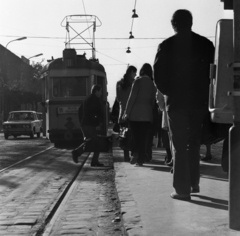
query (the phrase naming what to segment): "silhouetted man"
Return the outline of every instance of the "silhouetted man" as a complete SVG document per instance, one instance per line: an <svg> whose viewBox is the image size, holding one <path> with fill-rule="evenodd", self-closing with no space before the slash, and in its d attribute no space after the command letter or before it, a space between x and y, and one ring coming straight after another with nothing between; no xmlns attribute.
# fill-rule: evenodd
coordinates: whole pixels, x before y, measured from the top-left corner
<svg viewBox="0 0 240 236"><path fill-rule="evenodd" d="M166 108L169 120L170 128L172 135L174 163L173 176L173 186L175 190L170 196L175 199L186 200L191 200L190 194L199 192L200 172L199 154L202 122L208 111L209 75L210 63L213 63L214 53L214 47L212 42L206 38L191 31L192 23L192 14L187 10L176 10L171 19L172 26L175 32L175 35L163 41L159 46L156 56L154 66L154 77L156 85L160 92L166 96Z"/></svg>

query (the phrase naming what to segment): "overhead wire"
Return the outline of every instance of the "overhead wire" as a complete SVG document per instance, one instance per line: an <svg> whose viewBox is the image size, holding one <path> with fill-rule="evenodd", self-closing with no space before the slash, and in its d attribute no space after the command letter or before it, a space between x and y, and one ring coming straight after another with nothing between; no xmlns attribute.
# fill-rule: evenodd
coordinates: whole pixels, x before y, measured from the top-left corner
<svg viewBox="0 0 240 236"><path fill-rule="evenodd" d="M25 36L28 38L45 39L65 39L64 37L60 37L46 36ZM96 37L96 39L103 40L129 40L129 36L128 38L122 37L99 37L101 38ZM139 38L141 37L135 38L134 36L134 39L141 40L154 40L163 39L167 39L167 37L143 37ZM22 37L22 35L0 35L0 37L8 37L13 38L18 37ZM215 36L206 36L204 37L211 38L215 38ZM89 39L91 38L87 38L85 39Z"/></svg>
<svg viewBox="0 0 240 236"><path fill-rule="evenodd" d="M127 63L120 61L116 59L105 54L100 52L97 50L95 51L98 52L98 53L103 55L114 60L123 64L123 65L127 65Z"/></svg>

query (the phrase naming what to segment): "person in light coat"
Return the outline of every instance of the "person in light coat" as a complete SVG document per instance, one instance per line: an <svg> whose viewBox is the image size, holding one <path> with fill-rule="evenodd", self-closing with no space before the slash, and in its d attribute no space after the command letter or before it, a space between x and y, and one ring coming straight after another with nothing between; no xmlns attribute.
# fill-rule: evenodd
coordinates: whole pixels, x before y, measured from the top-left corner
<svg viewBox="0 0 240 236"><path fill-rule="evenodd" d="M135 148L138 155L133 157L130 162L132 164L138 163L136 164L141 167L145 161L147 157L147 134L151 124L153 121L153 109L155 101L156 91L157 91L152 79L152 73L153 73L151 65L146 62L142 67L140 71L140 76L134 81L128 101L126 107L124 115L124 119L128 119L130 123L130 127L132 130L135 142Z"/></svg>

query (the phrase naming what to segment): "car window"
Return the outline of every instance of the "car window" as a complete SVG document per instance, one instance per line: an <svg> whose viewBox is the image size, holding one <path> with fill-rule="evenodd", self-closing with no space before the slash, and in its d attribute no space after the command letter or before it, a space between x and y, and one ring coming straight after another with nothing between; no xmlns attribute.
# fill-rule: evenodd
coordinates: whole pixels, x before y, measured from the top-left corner
<svg viewBox="0 0 240 236"><path fill-rule="evenodd" d="M26 113L25 116L25 118L23 119L28 120L34 120L34 116L33 113Z"/></svg>
<svg viewBox="0 0 240 236"><path fill-rule="evenodd" d="M31 112L19 112L15 113L10 113L9 118L8 120L11 121L15 121L30 120L34 120L34 114Z"/></svg>
<svg viewBox="0 0 240 236"><path fill-rule="evenodd" d="M11 121L16 121L21 120L21 117L19 113L11 113L9 116L8 120Z"/></svg>

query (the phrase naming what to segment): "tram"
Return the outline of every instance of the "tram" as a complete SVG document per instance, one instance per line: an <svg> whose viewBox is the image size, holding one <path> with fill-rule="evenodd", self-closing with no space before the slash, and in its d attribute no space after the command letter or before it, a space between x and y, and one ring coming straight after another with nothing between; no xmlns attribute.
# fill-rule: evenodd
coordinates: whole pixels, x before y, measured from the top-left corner
<svg viewBox="0 0 240 236"><path fill-rule="evenodd" d="M48 63L44 68L42 72L43 88L43 132L50 141L56 145L68 142L73 142L78 141L78 143L83 141L83 136L78 117L78 109L86 97L91 94L91 89L94 84L99 84L102 88L102 95L101 100L103 115L102 119L103 125L102 135L106 135L108 126L107 78L106 73L104 68L95 57L94 53L92 58L87 59L85 53L78 55L76 49L69 47L70 38L67 43L68 47L64 49L62 58L58 58ZM74 15L65 17L67 27L69 27L70 22L78 23L86 20L86 15ZM87 15L91 19L89 24L93 21L93 28L95 28L95 16ZM94 44L92 44L93 53L95 51Z"/></svg>

